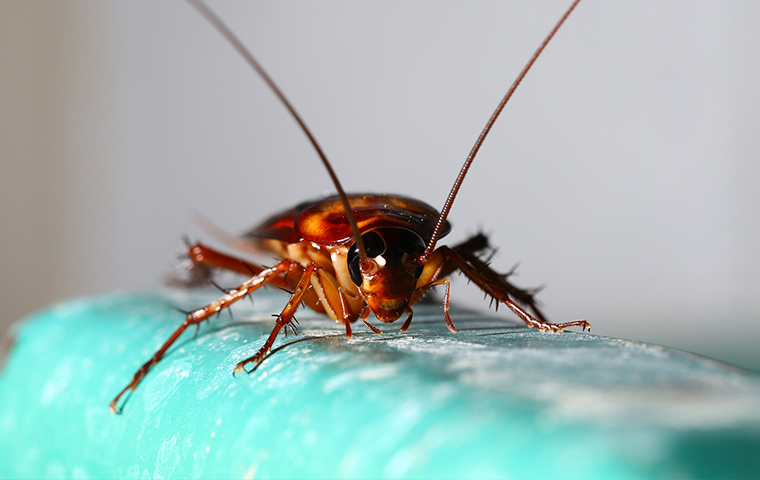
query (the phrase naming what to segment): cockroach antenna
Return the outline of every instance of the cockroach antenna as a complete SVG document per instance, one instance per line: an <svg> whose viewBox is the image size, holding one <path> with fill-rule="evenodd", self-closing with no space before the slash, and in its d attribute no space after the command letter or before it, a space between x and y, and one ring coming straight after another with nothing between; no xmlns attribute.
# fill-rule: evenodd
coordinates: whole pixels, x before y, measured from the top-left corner
<svg viewBox="0 0 760 480"><path fill-rule="evenodd" d="M258 74L286 108L308 138L319 156L335 186L346 214L358 251L361 267L368 265L367 255L362 237L354 214L346 194L326 155L306 124L282 92L263 68L238 38L216 14L201 0L188 0L188 2L200 12L202 16L208 20L237 51Z"/></svg>
<svg viewBox="0 0 760 480"><path fill-rule="evenodd" d="M489 119L467 157L445 202L430 240L427 245L425 251L415 259L415 264L424 264L435 249L438 240L446 222L449 212L467 173L474 159L490 130L514 92L541 53L581 0L575 0L559 20L532 56L506 93Z"/></svg>

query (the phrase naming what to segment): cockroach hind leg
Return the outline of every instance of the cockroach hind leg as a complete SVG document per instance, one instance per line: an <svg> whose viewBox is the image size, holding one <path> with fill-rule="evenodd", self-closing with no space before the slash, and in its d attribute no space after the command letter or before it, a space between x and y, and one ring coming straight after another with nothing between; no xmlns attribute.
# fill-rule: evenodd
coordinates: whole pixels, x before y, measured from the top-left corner
<svg viewBox="0 0 760 480"><path fill-rule="evenodd" d="M574 320L576 321L567 322L559 324L556 324L562 332L564 328L576 327L580 327L584 332L588 330L590 333L591 325L588 321L584 320Z"/></svg>
<svg viewBox="0 0 760 480"><path fill-rule="evenodd" d="M588 329L590 333L591 325L587 320L579 320L556 324L547 322L545 321L537 320L534 322L526 322L529 327L535 327L544 332L560 333L564 331L565 328L577 327L581 327L584 332Z"/></svg>
<svg viewBox="0 0 760 480"><path fill-rule="evenodd" d="M511 276L515 274L517 270L520 265L520 262L516 262L507 272L502 274L498 274L498 276L506 280L507 279ZM543 286L541 286L535 289L533 291L537 291L543 288Z"/></svg>
<svg viewBox="0 0 760 480"><path fill-rule="evenodd" d="M569 322L574 324L576 323L579 325L572 325L575 326L580 326L584 332L588 331L589 333L591 330L591 324L587 321L584 319L580 319L582 320L576 320L572 322Z"/></svg>
<svg viewBox="0 0 760 480"><path fill-rule="evenodd" d="M173 286L185 288L196 288L205 286L209 279L213 278L214 272L212 267L195 262L189 257L187 253L182 253L177 256L175 269L174 273L168 275L163 279L163 283L169 286ZM187 245L184 249L189 249L191 245Z"/></svg>

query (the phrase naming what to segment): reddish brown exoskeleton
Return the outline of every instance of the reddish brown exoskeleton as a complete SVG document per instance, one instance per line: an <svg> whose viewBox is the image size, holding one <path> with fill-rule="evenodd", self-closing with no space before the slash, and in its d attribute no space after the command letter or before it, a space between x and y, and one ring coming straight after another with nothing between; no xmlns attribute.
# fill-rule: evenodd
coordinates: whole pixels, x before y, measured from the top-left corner
<svg viewBox="0 0 760 480"><path fill-rule="evenodd" d="M249 364L254 368L268 355L279 332L284 329L295 330L294 315L301 304L326 314L336 322L344 324L347 337L351 337L351 324L359 318L374 333L383 333L367 320L371 312L380 322L391 323L407 314L401 332L409 328L413 315L412 306L434 286L446 286L443 300L445 324L452 333L457 333L449 314L449 274L458 270L496 302L503 302L529 326L544 331L559 332L568 327L591 328L585 320L556 324L549 323L537 307L532 291L517 288L503 275L491 269L480 255L489 248L486 236L479 234L456 246L437 246L438 241L451 230L447 216L467 172L486 135L516 88L539 55L579 2L575 0L530 59L495 110L468 156L440 213L424 202L403 196L371 194L346 194L322 150L298 114L249 52L213 12L199 0L189 1L217 28L259 74L294 117L315 148L338 192L336 196L311 202L306 202L271 217L245 235L259 247L275 254L283 260L269 268L218 252L200 244L189 246L189 258L200 268L218 268L250 276L248 280L210 304L187 314L185 320L156 353L135 374L132 380L110 403L111 412L118 412L118 401L127 390L134 390L151 367L159 362L167 350L188 327L198 324L264 285L275 286L293 293L277 318L271 334L255 355L237 364L234 372L244 371Z"/></svg>

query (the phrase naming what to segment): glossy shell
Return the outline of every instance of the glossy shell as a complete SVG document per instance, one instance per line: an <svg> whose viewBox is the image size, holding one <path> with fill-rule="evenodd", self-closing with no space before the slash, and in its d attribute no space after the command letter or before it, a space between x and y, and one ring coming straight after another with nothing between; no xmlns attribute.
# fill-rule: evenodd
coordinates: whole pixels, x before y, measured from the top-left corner
<svg viewBox="0 0 760 480"><path fill-rule="evenodd" d="M250 238L281 240L287 243L295 243L301 240L308 240L325 246L347 245L353 241L352 233L340 200L336 195L320 200L303 203L271 217L245 235ZM416 199L395 195L373 194L352 194L347 196L358 223L359 230L363 233L380 227L398 227L410 229L427 241L432 234L440 213L429 205ZM440 236L445 236L452 228L447 220Z"/></svg>

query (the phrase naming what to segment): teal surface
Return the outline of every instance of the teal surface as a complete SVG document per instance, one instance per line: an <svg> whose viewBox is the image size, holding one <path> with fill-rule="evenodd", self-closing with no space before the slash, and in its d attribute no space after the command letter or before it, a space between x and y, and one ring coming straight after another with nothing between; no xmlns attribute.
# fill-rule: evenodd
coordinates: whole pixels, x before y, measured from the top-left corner
<svg viewBox="0 0 760 480"><path fill-rule="evenodd" d="M279 292L257 293L254 304L240 304L231 320L226 314L203 325L196 338L188 331L128 399L121 415L109 414L108 403L183 319L173 307L194 308L213 298L212 292L187 293L169 291L150 295L124 294L70 301L33 316L17 329L15 342L0 379L0 478L19 478L517 478L760 478L760 378L752 373L691 354L650 345L580 333L542 334L490 316L454 309L451 314L460 332L453 336L444 328L440 306L417 306L413 326L403 335L394 324L380 337L357 325L353 339L347 341L340 326L308 311L299 315L300 335L277 339L279 348L253 375L231 376L235 363L257 351L287 297Z"/></svg>

